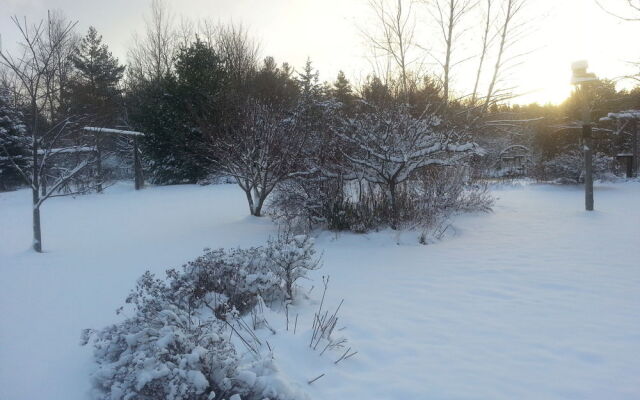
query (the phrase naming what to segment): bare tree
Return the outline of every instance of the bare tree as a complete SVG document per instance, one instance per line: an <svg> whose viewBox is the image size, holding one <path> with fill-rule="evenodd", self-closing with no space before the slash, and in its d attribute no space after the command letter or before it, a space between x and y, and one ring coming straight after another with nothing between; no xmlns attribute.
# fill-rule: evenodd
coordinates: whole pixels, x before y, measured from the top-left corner
<svg viewBox="0 0 640 400"><path fill-rule="evenodd" d="M428 108L420 117L413 117L406 105L390 109L375 109L346 120L346 126L338 134L343 143L342 160L339 166L341 179L350 180L363 179L370 183L380 185L386 189L391 209L393 230L397 228L397 191L400 185L407 180L417 171L429 165L456 165L476 149L475 145L467 140L466 134L462 131L446 124Z"/></svg>
<svg viewBox="0 0 640 400"><path fill-rule="evenodd" d="M152 0L151 7L151 15L149 20L145 20L146 26L144 36L140 38L134 35L134 46L129 50L128 54L129 68L128 66L129 75L137 79L157 80L162 78L172 69L174 57L178 43L178 37L174 24L174 18L164 0ZM188 30L188 24L182 27Z"/></svg>
<svg viewBox="0 0 640 400"><path fill-rule="evenodd" d="M213 32L215 38L213 46L217 53L222 59L227 70L231 75L231 79L235 82L246 82L251 74L257 69L259 50L259 45L251 39L246 28L241 25L227 24L229 25L218 25ZM207 31L211 32L211 28Z"/></svg>
<svg viewBox="0 0 640 400"><path fill-rule="evenodd" d="M506 53L522 38L526 24L518 20L522 12L524 7L527 3L527 0L504 0L503 7L503 16L499 28L499 40L495 63L493 69L487 92L482 109L483 113L487 111L489 106L495 101L497 90L497 85L509 62L523 54L515 54L510 56Z"/></svg>
<svg viewBox="0 0 640 400"><path fill-rule="evenodd" d="M38 252L42 252L42 241L40 217L40 208L45 200L54 197L76 193L68 184L93 162L92 149L82 145L76 136L74 142L66 140L75 126L73 117L66 117L55 120L45 120L47 104L53 96L51 91L57 89L46 80L53 74L52 70L58 67L66 44L76 24L71 22L56 24L49 14L47 20L35 25L28 24L26 19L20 20L16 17L11 18L22 37L21 50L17 56L0 50L0 63L4 66L15 76L19 86L18 90L26 101L27 114L29 118L26 122L28 134L30 138L29 150L30 156L26 167L19 165L5 149L1 149L15 168L32 190L33 218L33 249ZM65 157L65 163L58 163L60 156L74 153L74 157ZM46 185L48 175L51 179L51 184Z"/></svg>
<svg viewBox="0 0 640 400"><path fill-rule="evenodd" d="M456 46L460 41L461 36L465 30L462 26L463 19L476 4L471 0L427 0L430 12L435 21L441 33L444 46L444 60L435 59L441 65L443 73L442 83L444 101L448 102L450 94L450 87L451 71L453 67L463 61L463 60L457 62L453 60L453 57Z"/></svg>
<svg viewBox="0 0 640 400"><path fill-rule="evenodd" d="M410 82L410 67L417 59L411 57L411 51L415 46L415 19L411 1L399 0L392 2L396 5L388 6L386 0L369 0L370 7L374 12L379 32L371 32L363 31L363 34L373 47L375 57L382 53L389 63L395 64L400 76L401 92L404 97L408 97Z"/></svg>
<svg viewBox="0 0 640 400"><path fill-rule="evenodd" d="M44 45L50 46L57 46L57 48L50 48L46 51L53 54L51 65L44 76L44 83L46 87L45 93L46 99L45 105L50 120L55 120L58 114L68 103L69 84L73 68L72 56L78 41L78 36L72 31L68 33L66 29L71 22L59 11L49 11L46 36L49 38Z"/></svg>
<svg viewBox="0 0 640 400"><path fill-rule="evenodd" d="M212 148L217 157L213 160L221 174L233 177L246 195L251 215L260 216L266 199L278 184L303 172L298 170L304 156L304 149L308 135L298 127L298 117L293 113L260 103L254 100L249 100L241 111L242 115L238 124L220 136L212 138Z"/></svg>
<svg viewBox="0 0 640 400"><path fill-rule="evenodd" d="M491 41L490 34L492 11L492 0L485 0L485 8L483 9L484 17L484 25L481 42L481 49L478 60L478 65L476 71L476 75L471 100L472 107L476 105L479 85L484 65L485 59L486 59Z"/></svg>

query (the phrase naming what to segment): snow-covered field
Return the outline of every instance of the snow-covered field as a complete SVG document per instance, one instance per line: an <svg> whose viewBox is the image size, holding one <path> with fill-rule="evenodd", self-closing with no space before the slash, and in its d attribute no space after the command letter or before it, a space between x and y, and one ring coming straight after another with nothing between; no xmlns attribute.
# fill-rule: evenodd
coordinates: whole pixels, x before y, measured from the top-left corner
<svg viewBox="0 0 640 400"><path fill-rule="evenodd" d="M297 308L310 317L316 305L322 275L331 275L328 297L333 307L344 297L340 323L357 355L336 366L325 356L310 352L288 333L274 339L276 361L288 379L318 400L358 399L639 399L640 393L640 183L596 184L596 212L582 212L583 194L579 187L532 185L496 188L497 201L494 213L459 217L454 222L455 235L435 245L419 246L416 234L384 232L364 235L322 233L316 241L324 259L323 268L312 273L305 286L315 285L311 300ZM100 195L52 199L43 206L44 254L30 252L30 195L26 190L0 194L0 400L87 399L92 349L79 346L80 330L87 327L100 328L117 320L113 310L120 306L138 276L148 269L159 274L199 255L204 247L246 246L260 244L277 231L269 219L250 218L243 194L232 185L152 187L136 193L123 183ZM327 374L309 387L306 381L322 373Z"/></svg>

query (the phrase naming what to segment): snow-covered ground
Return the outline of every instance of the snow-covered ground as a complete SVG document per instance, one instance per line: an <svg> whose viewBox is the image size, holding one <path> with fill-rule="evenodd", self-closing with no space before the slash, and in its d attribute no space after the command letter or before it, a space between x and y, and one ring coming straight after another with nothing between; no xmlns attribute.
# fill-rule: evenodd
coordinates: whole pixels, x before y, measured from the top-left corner
<svg viewBox="0 0 640 400"><path fill-rule="evenodd" d="M272 340L281 373L315 399L640 399L640 183L596 185L596 212L582 212L583 194L579 187L536 185L495 188L497 202L494 213L459 217L454 222L455 235L435 245L419 246L415 233L398 235L388 231L366 235L322 233L316 242L323 253L323 269L313 272L305 287L315 286L310 301L295 309L311 317L323 274L332 276L327 296L332 307L344 298L339 325L358 354L335 367L328 356L310 352L289 334L280 334ZM117 320L113 310L120 306L138 276L147 269L159 273L198 256L203 248L258 245L277 231L268 219L249 218L244 195L232 185L155 187L135 192L122 183L102 195L51 199L43 206L44 254L30 252L29 192L0 193L0 400L87 399L92 349L78 346L81 328L99 328ZM310 386L305 381L326 372L325 376Z"/></svg>

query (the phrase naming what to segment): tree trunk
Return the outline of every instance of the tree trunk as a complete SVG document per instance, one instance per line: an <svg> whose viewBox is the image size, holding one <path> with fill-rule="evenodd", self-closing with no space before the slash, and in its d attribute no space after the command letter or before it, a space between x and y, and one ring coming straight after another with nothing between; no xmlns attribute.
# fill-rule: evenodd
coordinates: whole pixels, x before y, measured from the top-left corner
<svg viewBox="0 0 640 400"><path fill-rule="evenodd" d="M245 191L251 215L255 215L255 211L253 198L250 189L246 190Z"/></svg>
<svg viewBox="0 0 640 400"><path fill-rule="evenodd" d="M39 166L38 149L39 151L37 132L37 106L34 99L32 100L31 109L33 113L32 138L32 190L33 214L32 225L33 223L33 249L37 252L41 253L42 249L41 226L39 204L40 198L40 194L39 192L41 183L39 173Z"/></svg>
<svg viewBox="0 0 640 400"><path fill-rule="evenodd" d="M505 47L511 21L514 15L512 11L514 4L514 0L508 0L504 23L501 29L500 43L496 62L494 68L492 77L482 110L482 113L486 113L489 107L500 72L501 74L502 63L502 59L505 51Z"/></svg>
<svg viewBox="0 0 640 400"><path fill-rule="evenodd" d="M397 225L396 194L396 184L394 183L389 183L389 190L391 206L391 227L394 231L395 230L397 229Z"/></svg>
<svg viewBox="0 0 640 400"><path fill-rule="evenodd" d="M291 274L291 269L287 269L286 274L286 291L288 298L288 300L293 300L293 280Z"/></svg>
<svg viewBox="0 0 640 400"><path fill-rule="evenodd" d="M263 207L264 202L264 198L261 196L260 196L257 201L257 203L254 210L254 216L260 217L261 215L261 211Z"/></svg>
<svg viewBox="0 0 640 400"><path fill-rule="evenodd" d="M41 226L40 217L40 213L39 206L36 206L39 200L39 194L37 188L31 192L33 192L33 249L41 254L42 250Z"/></svg>

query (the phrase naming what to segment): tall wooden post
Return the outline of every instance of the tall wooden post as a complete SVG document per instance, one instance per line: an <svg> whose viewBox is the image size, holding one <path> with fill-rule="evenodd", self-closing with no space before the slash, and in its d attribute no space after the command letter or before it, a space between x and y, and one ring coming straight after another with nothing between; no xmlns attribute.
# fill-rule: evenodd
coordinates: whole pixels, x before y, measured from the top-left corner
<svg viewBox="0 0 640 400"><path fill-rule="evenodd" d="M140 190L144 185L144 180L142 170L141 159L140 161L137 139L134 135L133 140L134 164L134 170L135 190Z"/></svg>
<svg viewBox="0 0 640 400"><path fill-rule="evenodd" d="M592 134L591 124L586 120L583 126L583 143L584 149L585 171L585 209L591 212L594 208L593 181L592 166L592 142L591 138Z"/></svg>
<svg viewBox="0 0 640 400"><path fill-rule="evenodd" d="M594 208L593 185L592 160L592 139L591 116L587 96L586 98L587 93L585 89L585 84L582 84L583 98L583 123L582 136L584 153L585 171L585 209L591 212Z"/></svg>
<svg viewBox="0 0 640 400"><path fill-rule="evenodd" d="M631 119L632 139L632 177L638 177L639 167L640 162L639 158L640 156L639 152L640 152L638 140L639 131L638 130L638 119Z"/></svg>
<svg viewBox="0 0 640 400"><path fill-rule="evenodd" d="M97 171L97 180L98 178L97 187L97 192L102 194L103 190L103 180L102 161L101 142L100 137L100 132L96 132L95 137L96 148L97 166L96 165Z"/></svg>

